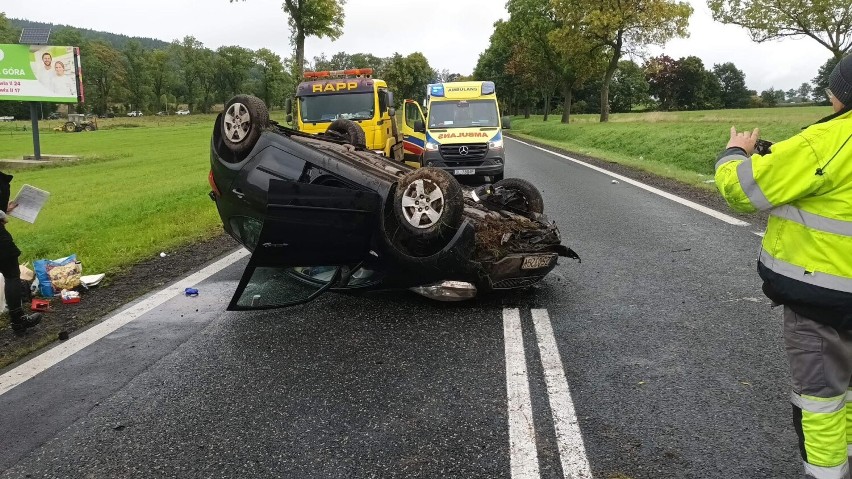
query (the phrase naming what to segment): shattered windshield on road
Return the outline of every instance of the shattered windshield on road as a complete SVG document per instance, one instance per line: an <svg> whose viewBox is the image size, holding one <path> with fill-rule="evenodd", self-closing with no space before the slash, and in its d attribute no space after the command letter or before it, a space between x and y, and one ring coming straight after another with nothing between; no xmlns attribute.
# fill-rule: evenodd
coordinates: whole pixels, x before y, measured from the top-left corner
<svg viewBox="0 0 852 479"><path fill-rule="evenodd" d="M337 119L360 120L372 119L375 111L374 95L371 91L366 93L353 93L338 95L324 95L299 97L301 120L306 123L332 122Z"/></svg>
<svg viewBox="0 0 852 479"><path fill-rule="evenodd" d="M496 101L492 100L472 100L431 102L428 115L429 128L458 128L481 127L499 127L499 122Z"/></svg>

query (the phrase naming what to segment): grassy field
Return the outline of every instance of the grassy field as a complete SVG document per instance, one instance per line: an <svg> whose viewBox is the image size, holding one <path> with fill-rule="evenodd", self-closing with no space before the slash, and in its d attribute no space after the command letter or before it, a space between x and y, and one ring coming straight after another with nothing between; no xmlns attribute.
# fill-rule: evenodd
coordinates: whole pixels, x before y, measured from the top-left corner
<svg viewBox="0 0 852 479"><path fill-rule="evenodd" d="M52 196L34 225L13 218L7 226L24 252L20 261L57 258L76 252L84 267L84 274L114 273L131 264L179 246L208 238L222 230L213 204L208 197L209 141L214 117L210 115L193 115L184 117L119 118L99 121L101 130L96 132L64 133L51 131L62 121L44 121L40 126L42 153L78 155L81 161L23 169L5 170L15 176L12 187L13 197L20 186L27 183L49 191ZM0 123L0 159L18 159L34 150L28 122Z"/></svg>
<svg viewBox="0 0 852 479"><path fill-rule="evenodd" d="M541 117L513 118L510 134L573 151L641 168L656 174L673 178L692 184L707 186L705 182L711 179L716 156L728 141L730 126L736 126L738 130L760 128L762 138L774 142L790 137L806 126L831 113L830 106L812 107L674 112L612 114L609 123L598 123L599 115L572 115L570 124L561 124L558 117L551 117L548 122L543 122Z"/></svg>

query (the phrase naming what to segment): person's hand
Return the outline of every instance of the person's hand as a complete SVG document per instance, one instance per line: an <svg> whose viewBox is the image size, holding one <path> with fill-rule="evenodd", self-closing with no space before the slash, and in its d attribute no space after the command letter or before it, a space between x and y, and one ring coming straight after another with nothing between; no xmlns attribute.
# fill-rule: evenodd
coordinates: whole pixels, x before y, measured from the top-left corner
<svg viewBox="0 0 852 479"><path fill-rule="evenodd" d="M19 205L13 201L10 201L8 204L6 212L9 213L10 213Z"/></svg>
<svg viewBox="0 0 852 479"><path fill-rule="evenodd" d="M726 147L727 148L737 147L743 149L747 155L751 155L754 151L755 145L759 137L759 129L755 128L751 133L747 132L737 132L735 128L732 125L730 132L730 139Z"/></svg>

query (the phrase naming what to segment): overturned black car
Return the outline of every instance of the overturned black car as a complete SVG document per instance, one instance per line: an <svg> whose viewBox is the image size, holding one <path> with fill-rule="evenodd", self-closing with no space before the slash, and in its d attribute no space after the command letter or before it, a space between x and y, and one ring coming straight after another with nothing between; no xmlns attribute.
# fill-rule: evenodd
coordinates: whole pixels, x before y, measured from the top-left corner
<svg viewBox="0 0 852 479"><path fill-rule="evenodd" d="M556 266L558 255L580 260L572 250L561 244L559 229L543 215L542 195L528 182L512 178L476 188L462 187L453 176L438 168L415 169L365 149L364 132L356 122L336 119L322 136L307 135L271 122L265 104L255 96L239 95L230 100L215 121L211 146L210 196L214 200L226 231L253 253L228 310L267 309L307 302L330 290L408 289L438 300L472 299L477 292L527 287L539 281Z"/></svg>

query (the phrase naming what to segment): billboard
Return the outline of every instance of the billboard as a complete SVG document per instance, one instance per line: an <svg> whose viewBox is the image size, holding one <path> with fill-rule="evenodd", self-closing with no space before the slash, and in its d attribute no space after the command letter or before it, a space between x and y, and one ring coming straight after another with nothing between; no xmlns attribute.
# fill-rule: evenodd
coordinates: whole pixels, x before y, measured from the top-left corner
<svg viewBox="0 0 852 479"><path fill-rule="evenodd" d="M75 47L63 46L0 44L0 100L49 102L58 103L75 103L83 101L79 49Z"/></svg>

